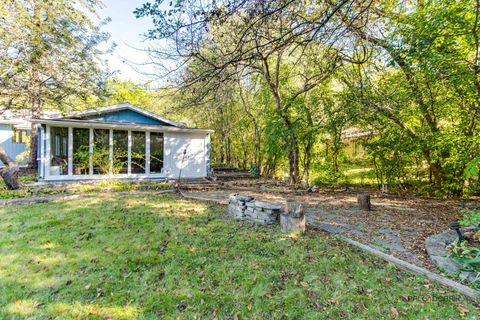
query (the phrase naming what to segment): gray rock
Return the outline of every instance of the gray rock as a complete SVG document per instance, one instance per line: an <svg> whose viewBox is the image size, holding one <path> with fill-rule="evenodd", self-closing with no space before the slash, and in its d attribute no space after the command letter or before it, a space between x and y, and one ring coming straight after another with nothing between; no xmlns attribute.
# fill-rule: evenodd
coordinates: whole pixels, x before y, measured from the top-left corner
<svg viewBox="0 0 480 320"><path fill-rule="evenodd" d="M430 256L430 258L435 265L441 270L445 272L450 275L454 275L458 273L460 269L460 265L454 261L454 260L449 257L443 256Z"/></svg>
<svg viewBox="0 0 480 320"><path fill-rule="evenodd" d="M249 202L254 200L254 197L250 196L242 195L238 194L235 196L235 200L243 202Z"/></svg>
<svg viewBox="0 0 480 320"><path fill-rule="evenodd" d="M425 240L425 244L426 250L429 256L447 256L448 254L446 248L446 244L452 243L457 237L455 231L451 230L447 230L443 232L429 237Z"/></svg>
<svg viewBox="0 0 480 320"><path fill-rule="evenodd" d="M386 240L380 237L377 236L373 238L374 241L380 245L389 249L401 252L405 252L407 251L399 242Z"/></svg>
<svg viewBox="0 0 480 320"><path fill-rule="evenodd" d="M272 210L279 210L283 207L281 205L270 203L265 202L255 201L255 206L258 208Z"/></svg>
<svg viewBox="0 0 480 320"><path fill-rule="evenodd" d="M432 261L437 267L445 272L450 275L454 275L459 274L459 277L464 281L469 282L473 282L477 280L478 274L473 272L461 271L461 265L457 263L454 259L449 256L447 249L447 245L453 242L457 237L455 231L451 230L447 230L441 233L427 238L425 242L426 250L429 256Z"/></svg>
<svg viewBox="0 0 480 320"><path fill-rule="evenodd" d="M469 283L473 283L479 280L480 278L480 273L479 273L463 271L461 273L460 271L459 278L463 281L465 281Z"/></svg>
<svg viewBox="0 0 480 320"><path fill-rule="evenodd" d="M273 221L277 220L277 215L267 214L263 212L257 212L257 215L256 215L258 219L266 220L270 220Z"/></svg>

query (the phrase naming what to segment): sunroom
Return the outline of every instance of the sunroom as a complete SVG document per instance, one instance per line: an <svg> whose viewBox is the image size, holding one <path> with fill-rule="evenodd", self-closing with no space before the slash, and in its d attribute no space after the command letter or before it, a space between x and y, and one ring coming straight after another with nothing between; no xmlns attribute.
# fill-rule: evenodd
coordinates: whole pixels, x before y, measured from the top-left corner
<svg viewBox="0 0 480 320"><path fill-rule="evenodd" d="M170 121L150 112L128 104L112 106L69 113L64 115L35 120L39 125L39 179L46 181L56 181L102 179L154 179L177 178L181 175L187 178L198 178L208 176L210 169L210 135L214 131L205 129L187 128L180 123Z"/></svg>

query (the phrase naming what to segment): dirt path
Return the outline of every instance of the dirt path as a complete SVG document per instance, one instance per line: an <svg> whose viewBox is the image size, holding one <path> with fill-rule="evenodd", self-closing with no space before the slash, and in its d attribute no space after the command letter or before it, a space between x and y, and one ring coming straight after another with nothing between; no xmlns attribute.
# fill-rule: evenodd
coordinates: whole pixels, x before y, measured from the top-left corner
<svg viewBox="0 0 480 320"><path fill-rule="evenodd" d="M249 191L239 191L230 190L192 191L184 192L188 195L198 196L220 202L227 203L228 195L235 192L251 195L259 199L283 204L287 198L306 203L308 210L307 220L309 224L329 232L346 236L360 241L384 252L388 253L413 264L433 269L425 250L424 242L428 236L439 233L448 228L448 223L458 218L460 207L458 201L443 201L435 199L405 198L389 196L372 196L372 211L367 212L356 209L356 193L350 192L328 192L304 194L300 195Z"/></svg>

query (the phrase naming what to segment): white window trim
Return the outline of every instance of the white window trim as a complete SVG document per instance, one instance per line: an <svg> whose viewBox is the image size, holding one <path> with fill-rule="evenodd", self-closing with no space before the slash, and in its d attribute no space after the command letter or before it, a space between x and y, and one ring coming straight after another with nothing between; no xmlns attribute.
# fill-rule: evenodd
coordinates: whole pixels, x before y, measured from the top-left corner
<svg viewBox="0 0 480 320"><path fill-rule="evenodd" d="M132 131L130 130L128 130L128 149L127 153L128 159L128 168L127 172L128 176L130 176L132 175L131 170L131 160L132 142Z"/></svg>
<svg viewBox="0 0 480 320"><path fill-rule="evenodd" d="M93 161L94 143L94 128L89 128L89 172L88 176L91 177L93 176Z"/></svg>
<svg viewBox="0 0 480 320"><path fill-rule="evenodd" d="M109 132L109 176L113 176L113 129L110 129Z"/></svg>
<svg viewBox="0 0 480 320"><path fill-rule="evenodd" d="M50 130L50 126L47 126L46 129L46 145L45 164L45 176L46 178L50 177L50 171L51 153L51 147Z"/></svg>
<svg viewBox="0 0 480 320"><path fill-rule="evenodd" d="M45 131L43 127L41 125L40 127L40 144L41 142L40 149L40 162L41 166L40 171L40 177L43 178L45 177L45 141L46 143L45 136Z"/></svg>
<svg viewBox="0 0 480 320"><path fill-rule="evenodd" d="M68 176L73 176L73 129L72 127L68 127Z"/></svg>
<svg viewBox="0 0 480 320"><path fill-rule="evenodd" d="M150 142L151 144L150 130L137 130L145 133L145 173L139 174L132 174L132 163L131 159L132 145L132 130L126 130L128 133L128 174L113 174L113 128L109 129L109 154L110 166L108 175L99 175L93 174L94 131L94 127L89 127L89 173L84 175L73 175L73 131L74 127L68 127L68 175L50 175L50 163L52 158L51 145L51 126L46 124L45 133L41 132L45 145L42 142L41 149L45 148L41 156L42 166L41 171L45 180L59 181L78 180L102 180L114 178L123 179L151 179L162 179L167 178L165 167L165 137L164 135L163 154L164 159L162 172L150 174Z"/></svg>
<svg viewBox="0 0 480 320"><path fill-rule="evenodd" d="M150 173L150 131L146 131L145 134L145 174L149 175Z"/></svg>

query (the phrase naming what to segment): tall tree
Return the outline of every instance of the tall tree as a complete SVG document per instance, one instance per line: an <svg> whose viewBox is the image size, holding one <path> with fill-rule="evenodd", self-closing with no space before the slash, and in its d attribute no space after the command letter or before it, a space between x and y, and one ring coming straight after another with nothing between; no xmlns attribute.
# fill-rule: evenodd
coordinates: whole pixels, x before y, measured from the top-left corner
<svg viewBox="0 0 480 320"><path fill-rule="evenodd" d="M480 52L479 37L479 19L480 1L405 1L395 2L385 1L362 20L357 20L349 25L349 29L357 39L375 48L376 54L369 64L364 65L354 89L363 88L357 97L373 116L373 123L388 128L382 124L386 120L400 131L410 146L414 146L423 156L428 165L437 189L441 189L445 185L454 192L459 192L462 188L463 171L467 162L478 154L478 147L476 141L478 134L477 125L480 118L480 77L479 56Z"/></svg>
<svg viewBox="0 0 480 320"><path fill-rule="evenodd" d="M291 182L298 183L300 177L299 162L299 143L290 109L296 100L329 78L342 63L342 48L346 47L346 42L338 45L345 28L342 24L343 19L336 17L342 7L349 13L356 1L345 0L338 2L256 1L211 1L204 5L196 1L179 1L172 4L170 10L165 11L160 9L161 1L149 2L135 12L140 16L151 16L156 27L147 34L152 39L165 39L172 45L163 51L157 49L152 51L155 56L163 59L170 58L176 61L175 67L167 72L168 76L187 65L192 61L198 61L207 67L187 73L180 84L185 86L198 81L209 83L208 79L219 77L229 79L232 72L243 74L258 74L263 78L274 98L276 111L288 136L289 169ZM356 19L347 15L345 19ZM295 66L289 69L288 64Z"/></svg>
<svg viewBox="0 0 480 320"><path fill-rule="evenodd" d="M96 25L91 18L102 3L98 0L83 1L79 0L5 0L0 6L0 11L7 13L0 18L0 33L2 41L0 41L0 103L8 107L31 109L31 118L39 118L45 106L62 107L62 103L69 97L88 94L99 88L104 75L99 66L101 53L98 48L99 44L108 38L108 34L100 32L101 24ZM32 123L29 166L33 168L37 167L37 125Z"/></svg>

